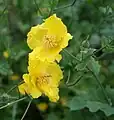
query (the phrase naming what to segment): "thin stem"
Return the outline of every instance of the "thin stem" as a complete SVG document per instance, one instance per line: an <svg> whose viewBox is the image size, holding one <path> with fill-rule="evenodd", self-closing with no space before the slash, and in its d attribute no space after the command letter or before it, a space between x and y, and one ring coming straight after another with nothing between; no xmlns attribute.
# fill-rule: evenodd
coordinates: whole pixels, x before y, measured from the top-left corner
<svg viewBox="0 0 114 120"><path fill-rule="evenodd" d="M33 99L31 99L28 104L26 109L21 119L22 120L23 120L31 104L32 100Z"/></svg>
<svg viewBox="0 0 114 120"><path fill-rule="evenodd" d="M80 76L79 77L77 80L70 84L67 84L68 87L74 86L75 85L80 81L83 76L84 75Z"/></svg>
<svg viewBox="0 0 114 120"><path fill-rule="evenodd" d="M38 4L37 4L36 0L34 0L34 2L36 6L36 8L39 12L42 17L43 15L40 9Z"/></svg>
<svg viewBox="0 0 114 120"><path fill-rule="evenodd" d="M107 95L105 90L100 82L100 81L97 75L88 67L87 68L93 75L96 79L96 80L101 88L104 95L109 105L113 105L112 104L109 98L108 99L108 95ZM74 55L70 54L67 50L67 53L75 59L77 60L77 59ZM74 83L71 85L70 86L74 85L80 80L80 78L77 82L76 80L76 83ZM65 51L66 51L66 50L65 49Z"/></svg>
<svg viewBox="0 0 114 120"><path fill-rule="evenodd" d="M55 11L59 9L62 9L66 8L71 7L76 3L76 0L74 0L72 3L65 6L59 7L54 9Z"/></svg>
<svg viewBox="0 0 114 120"><path fill-rule="evenodd" d="M95 54L102 50L106 48L110 43L111 45L112 39L109 43L109 44L107 44L94 52L83 59L84 60L85 60L89 57L94 55L92 54ZM98 57L98 59L99 59L99 58Z"/></svg>
<svg viewBox="0 0 114 120"><path fill-rule="evenodd" d="M54 7L53 9L54 0L53 1L52 5L51 3L51 8L48 16L50 16L52 14Z"/></svg>
<svg viewBox="0 0 114 120"><path fill-rule="evenodd" d="M68 84L70 80L70 76L71 72L69 69L68 73L68 77L66 83L67 84Z"/></svg>
<svg viewBox="0 0 114 120"><path fill-rule="evenodd" d="M65 49L62 51L64 51L77 61L80 62L82 62L75 57L75 56L70 53Z"/></svg>
<svg viewBox="0 0 114 120"><path fill-rule="evenodd" d="M13 86L11 89L6 92L8 94L9 93L17 87L19 87L17 86L23 83L23 81L19 83L18 84Z"/></svg>
<svg viewBox="0 0 114 120"><path fill-rule="evenodd" d="M17 109L18 105L17 103L13 106L12 113L12 120L15 120L16 118L17 111L18 107Z"/></svg>
<svg viewBox="0 0 114 120"><path fill-rule="evenodd" d="M7 8L8 7L5 7L0 15L0 17L3 15Z"/></svg>
<svg viewBox="0 0 114 120"><path fill-rule="evenodd" d="M1 107L0 106L0 110L5 108L9 106L14 104L15 103L25 100L27 97L24 97L22 98L12 102L8 103L5 105Z"/></svg>
<svg viewBox="0 0 114 120"><path fill-rule="evenodd" d="M106 100L111 107L112 104L109 98L108 97L108 96L104 88L100 82L100 81L97 75L88 67L87 68L92 74L95 78L101 89L104 95Z"/></svg>

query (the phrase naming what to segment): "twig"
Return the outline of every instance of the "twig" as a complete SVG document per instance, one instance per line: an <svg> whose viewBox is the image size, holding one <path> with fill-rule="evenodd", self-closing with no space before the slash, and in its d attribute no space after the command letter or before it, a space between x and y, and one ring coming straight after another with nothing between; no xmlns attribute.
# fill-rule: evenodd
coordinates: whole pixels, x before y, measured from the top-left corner
<svg viewBox="0 0 114 120"><path fill-rule="evenodd" d="M84 75L80 76L79 77L77 80L70 84L67 84L68 88L69 87L76 85L82 78L83 76Z"/></svg>
<svg viewBox="0 0 114 120"><path fill-rule="evenodd" d="M80 62L82 62L80 60L75 57L75 56L70 53L65 49L62 51L64 51L77 61Z"/></svg>
<svg viewBox="0 0 114 120"><path fill-rule="evenodd" d="M3 15L7 8L6 6L0 15L0 17Z"/></svg>
<svg viewBox="0 0 114 120"><path fill-rule="evenodd" d="M112 40L113 41L112 39L109 43L109 44L107 44L94 52L83 59L83 61L87 59L89 59L87 58L94 55L92 54L95 54L104 49L110 44L111 44ZM98 57L98 59L99 59L99 58Z"/></svg>
<svg viewBox="0 0 114 120"><path fill-rule="evenodd" d="M59 9L62 9L66 8L71 7L76 3L76 0L74 0L71 4L64 6L56 8L53 10L55 11Z"/></svg>
<svg viewBox="0 0 114 120"><path fill-rule="evenodd" d="M104 95L109 105L111 106L112 104L108 97L108 96L105 91L105 90L100 82L99 78L98 77L88 66L87 68L93 75L96 79L96 80L101 88ZM68 53L70 52L66 52L73 57L73 58L77 60L77 59L74 55L70 54ZM75 85L81 78L74 83L72 84ZM81 76L80 75L80 77L81 77ZM71 85L70 84L70 86L71 86Z"/></svg>
<svg viewBox="0 0 114 120"><path fill-rule="evenodd" d="M8 103L5 105L1 107L0 106L0 110L5 108L9 106L14 104L15 103L25 100L27 97L24 97L22 98L12 102Z"/></svg>
<svg viewBox="0 0 114 120"><path fill-rule="evenodd" d="M51 3L51 8L48 16L50 16L52 13L54 8L53 7L54 0L53 1L52 5Z"/></svg>
<svg viewBox="0 0 114 120"><path fill-rule="evenodd" d="M68 73L68 77L66 83L67 85L69 83L70 79L70 73L71 73L69 69Z"/></svg>
<svg viewBox="0 0 114 120"><path fill-rule="evenodd" d="M100 81L97 75L88 67L87 68L92 74L95 78L101 89L104 95L106 100L111 107L112 104L109 98L108 97L108 96L104 88L100 82Z"/></svg>
<svg viewBox="0 0 114 120"><path fill-rule="evenodd" d="M34 0L34 2L36 6L36 8L39 12L42 17L43 15L40 9L38 4L37 4L36 0Z"/></svg>
<svg viewBox="0 0 114 120"><path fill-rule="evenodd" d="M32 100L33 99L31 99L28 104L26 109L21 119L22 120L23 120L31 104Z"/></svg>
<svg viewBox="0 0 114 120"><path fill-rule="evenodd" d="M15 120L16 118L17 110L18 104L16 104L18 103L14 104L12 111L12 120Z"/></svg>
<svg viewBox="0 0 114 120"><path fill-rule="evenodd" d="M17 87L19 87L17 86L23 83L23 81L19 83L18 84L13 86L11 89L6 92L8 94L9 93Z"/></svg>

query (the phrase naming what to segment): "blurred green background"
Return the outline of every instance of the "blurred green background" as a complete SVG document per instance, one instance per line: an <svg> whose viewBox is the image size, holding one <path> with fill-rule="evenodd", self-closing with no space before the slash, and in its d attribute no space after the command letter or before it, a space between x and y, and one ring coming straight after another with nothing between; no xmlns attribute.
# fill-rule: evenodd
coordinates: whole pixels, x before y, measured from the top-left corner
<svg viewBox="0 0 114 120"><path fill-rule="evenodd" d="M114 0L0 0L0 120L114 120ZM61 68L64 74L64 78L61 82L60 87L60 100L56 103L51 103L47 97L43 96L37 99L34 99L28 109L26 114L23 119L22 117L31 98L18 102L15 101L22 99L24 97L19 94L18 88L18 84L22 81L22 75L27 72L28 58L28 53L31 51L28 47L26 42L27 34L31 27L36 25L42 23L44 19L55 13L60 17L69 30L67 31L73 35L73 39L69 42L69 46L60 53L64 56L63 57L60 63ZM12 102L15 103L11 105L7 104ZM8 105L3 109L1 108L5 105ZM55 25L54 25L56 30L56 23Z"/></svg>

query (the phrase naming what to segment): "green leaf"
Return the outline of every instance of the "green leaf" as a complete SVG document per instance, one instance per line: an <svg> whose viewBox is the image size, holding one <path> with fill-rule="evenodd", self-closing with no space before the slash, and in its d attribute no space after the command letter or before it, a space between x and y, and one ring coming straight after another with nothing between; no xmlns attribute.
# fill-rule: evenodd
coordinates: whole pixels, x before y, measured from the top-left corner
<svg viewBox="0 0 114 120"><path fill-rule="evenodd" d="M94 72L94 74L98 75L100 71L100 66L98 62L99 61L97 61L92 57L91 56L90 61L88 65L90 69Z"/></svg>
<svg viewBox="0 0 114 120"><path fill-rule="evenodd" d="M75 68L79 71L87 69L86 68L87 64L86 60L85 62L79 63L78 66L77 64Z"/></svg>
<svg viewBox="0 0 114 120"><path fill-rule="evenodd" d="M11 75L13 73L7 61L5 60L0 60L0 74L5 75Z"/></svg>
<svg viewBox="0 0 114 120"><path fill-rule="evenodd" d="M89 108L90 113L91 112L98 112L96 111L100 110L104 112L106 116L110 116L110 115L114 114L114 108L105 103L103 103L96 101L90 101L84 98L75 96L71 101L70 100L69 106L72 112L73 111L82 109L86 107Z"/></svg>
<svg viewBox="0 0 114 120"><path fill-rule="evenodd" d="M70 102L69 106L71 110L71 111L78 110L79 110L85 107L86 103L87 102L83 99L79 97L74 97Z"/></svg>

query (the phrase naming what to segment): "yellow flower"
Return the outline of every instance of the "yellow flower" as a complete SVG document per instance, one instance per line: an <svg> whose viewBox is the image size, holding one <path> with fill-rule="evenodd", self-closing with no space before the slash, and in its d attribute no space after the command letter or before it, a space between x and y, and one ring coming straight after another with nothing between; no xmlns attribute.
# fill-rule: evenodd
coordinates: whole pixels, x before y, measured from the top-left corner
<svg viewBox="0 0 114 120"><path fill-rule="evenodd" d="M29 56L29 64L28 68L29 74L24 74L23 77L25 83L19 86L19 89L22 94L26 94L24 93L30 94L33 98L37 98L43 94L44 94L49 97L50 101L56 102L59 98L59 94L58 96L59 90L58 88L60 80L63 78L63 75L61 70L59 66L60 65L58 65L54 62L41 61L38 59L36 59L35 55L32 53L30 53Z"/></svg>
<svg viewBox="0 0 114 120"><path fill-rule="evenodd" d="M4 51L3 54L4 57L7 58L9 57L9 55L8 51Z"/></svg>
<svg viewBox="0 0 114 120"><path fill-rule="evenodd" d="M41 24L31 28L31 29L27 36L28 38L27 37L27 42L30 48L33 49L34 49L35 53L37 53L37 56L40 60L45 61L45 60L50 61L54 61L55 59L59 61L61 58L59 54L61 50L67 46L68 46L68 41L73 38L72 37L68 32L67 34L67 29L65 25L63 23L60 18L56 17L56 14L55 14L51 16L44 21L45 22Z"/></svg>
<svg viewBox="0 0 114 120"><path fill-rule="evenodd" d="M37 103L37 107L40 111L44 111L47 110L48 106L48 104L46 103L39 103L38 105Z"/></svg>
<svg viewBox="0 0 114 120"><path fill-rule="evenodd" d="M24 74L23 77L25 83L24 83L20 85L18 86L20 87L18 87L21 94L25 95L26 93L31 95L33 98L38 98L36 97L41 96L41 92L38 90L40 89L38 89L32 84L31 79L34 79L34 76L33 78L28 74Z"/></svg>

